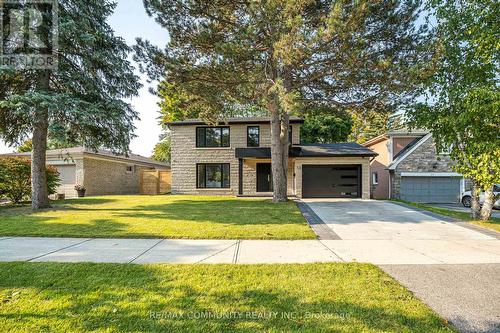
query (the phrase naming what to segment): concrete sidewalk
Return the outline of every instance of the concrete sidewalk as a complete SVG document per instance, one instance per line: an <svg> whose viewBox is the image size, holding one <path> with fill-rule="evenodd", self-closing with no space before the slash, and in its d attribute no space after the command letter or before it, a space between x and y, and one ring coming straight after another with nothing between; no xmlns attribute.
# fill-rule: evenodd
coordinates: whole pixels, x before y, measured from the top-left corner
<svg viewBox="0 0 500 333"><path fill-rule="evenodd" d="M366 262L380 265L413 264L459 264L500 263L500 240L496 239L428 240L307 240L188 240L166 239L97 239L63 238L11 237L0 237L0 261L17 261L92 262L129 263L236 263L244 264L257 263L298 263L321 262Z"/></svg>

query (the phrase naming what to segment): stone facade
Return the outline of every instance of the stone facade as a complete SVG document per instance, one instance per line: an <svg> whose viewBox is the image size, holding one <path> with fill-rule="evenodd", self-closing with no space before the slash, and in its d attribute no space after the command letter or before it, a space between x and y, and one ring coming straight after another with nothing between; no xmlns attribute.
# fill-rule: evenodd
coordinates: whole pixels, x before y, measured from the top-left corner
<svg viewBox="0 0 500 333"><path fill-rule="evenodd" d="M272 192L257 192L257 163L271 163L271 159L245 159L243 166L243 193L250 196L265 195L272 195ZM294 159L289 159L288 166L287 180L288 184L287 193L291 196L295 196L294 179Z"/></svg>
<svg viewBox="0 0 500 333"><path fill-rule="evenodd" d="M432 136L417 148L408 156L398 164L395 170L391 174L392 198L399 199L401 198L400 190L401 184L401 172L431 172L435 173L442 172L455 172L452 170L453 162L449 156L450 155L442 154L438 154Z"/></svg>
<svg viewBox="0 0 500 333"><path fill-rule="evenodd" d="M196 125L175 125L171 126L172 158L171 166L172 178L172 193L187 194L232 195L238 195L239 185L239 161L235 156L235 148L247 148L247 126L260 126L260 147L271 147L270 124L248 124L230 124L230 147L224 148L196 148ZM362 166L362 198L369 198L370 194L370 159L366 157L323 157L319 158L290 158L288 165L288 195L302 197L302 165L307 164L357 164ZM201 189L196 187L196 167L197 163L230 163L230 188L224 189ZM257 192L257 163L271 163L271 159L263 159L249 158L243 160L243 177L242 181L243 195L247 196L266 195L272 195L272 192ZM300 144L300 124L292 124L292 144Z"/></svg>
<svg viewBox="0 0 500 333"><path fill-rule="evenodd" d="M172 126L171 139L171 161L172 183L172 193L195 194L222 195L238 195L238 174L239 162L235 155L235 148L243 148L247 147L247 126L260 126L260 147L270 147L271 143L270 124L256 124L248 123L246 124L230 124L230 147L208 148L196 148L196 125L183 125ZM230 163L230 188L206 189L201 189L196 187L196 163ZM249 191L243 194L250 195L256 194L256 177L252 177L252 171L255 176L255 161L245 161L243 173L244 175L244 188ZM292 144L300 144L300 124L291 124L292 128Z"/></svg>

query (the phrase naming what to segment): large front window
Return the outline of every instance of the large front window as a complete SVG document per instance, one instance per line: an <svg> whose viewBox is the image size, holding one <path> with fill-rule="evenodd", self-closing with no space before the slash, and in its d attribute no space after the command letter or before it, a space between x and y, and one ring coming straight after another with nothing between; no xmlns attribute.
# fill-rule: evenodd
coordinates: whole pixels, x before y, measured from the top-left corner
<svg viewBox="0 0 500 333"><path fill-rule="evenodd" d="M230 147L230 134L229 127L197 127L196 132L196 147Z"/></svg>
<svg viewBox="0 0 500 333"><path fill-rule="evenodd" d="M230 164L223 163L225 164L197 164L197 188L230 188Z"/></svg>

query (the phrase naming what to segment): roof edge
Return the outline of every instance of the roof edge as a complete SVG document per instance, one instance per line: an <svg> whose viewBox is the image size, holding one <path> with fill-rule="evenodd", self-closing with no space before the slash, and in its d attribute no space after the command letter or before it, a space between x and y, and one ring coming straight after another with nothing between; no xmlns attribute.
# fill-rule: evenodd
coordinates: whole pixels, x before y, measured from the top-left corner
<svg viewBox="0 0 500 333"><path fill-rule="evenodd" d="M266 117L255 118L249 117L243 117L239 118L224 119L218 120L215 126L220 126L234 124L266 124L271 122L271 119ZM189 126L195 125L210 126L211 124L201 119L187 119L189 120L166 122L165 125L170 126ZM290 124L302 123L304 122L303 118L298 117L294 117L289 120Z"/></svg>
<svg viewBox="0 0 500 333"><path fill-rule="evenodd" d="M367 147L380 142L384 140L389 139L389 137L386 133L379 135L361 144L362 145L366 147Z"/></svg>
<svg viewBox="0 0 500 333"><path fill-rule="evenodd" d="M389 170L395 170L398 165L424 143L430 138L433 136L429 133L423 137L410 149L404 154L396 158L396 160L392 161L390 165L386 168Z"/></svg>
<svg viewBox="0 0 500 333"><path fill-rule="evenodd" d="M75 158L81 158L85 156L94 156L105 159L127 161L138 163L154 165L166 167L170 167L170 164L154 160L150 158L135 154L132 154L128 156L122 155L116 155L110 151L102 150L95 151L82 147L72 147L68 148L63 148L46 150L46 158L59 158L59 157L63 158L68 155ZM0 154L0 157L24 157L31 158L31 152L18 153L14 153Z"/></svg>

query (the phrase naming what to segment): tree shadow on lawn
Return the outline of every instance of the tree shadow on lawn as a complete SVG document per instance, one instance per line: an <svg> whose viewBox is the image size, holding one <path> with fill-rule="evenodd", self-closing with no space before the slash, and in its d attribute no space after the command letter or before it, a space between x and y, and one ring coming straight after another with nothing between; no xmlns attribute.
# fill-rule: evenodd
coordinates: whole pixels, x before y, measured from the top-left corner
<svg viewBox="0 0 500 333"><path fill-rule="evenodd" d="M50 200L50 207L45 209L36 210L32 210L29 202L24 203L20 204L14 204L4 205L0 206L0 213L8 215L19 214L32 214L55 211L60 210L74 209L73 205L97 205L119 201L117 199L109 198L86 198L84 199L77 199L55 200Z"/></svg>
<svg viewBox="0 0 500 333"><path fill-rule="evenodd" d="M178 237L182 238L191 237L199 238L189 229L196 228L196 224L183 224L183 222L198 222L206 225L211 224L244 226L251 226L287 228L291 226L302 226L307 228L307 223L298 209L293 202L276 204L266 200L194 200L182 199L169 201L162 203L143 204L120 207L101 208L100 204L116 202L120 203L120 199L106 198L68 200L60 205L55 205L50 209L39 211L33 211L29 208L20 209L16 208L0 212L0 217L5 216L5 220L0 222L0 235L7 236L21 235L25 236L84 237L113 237L120 238L127 237L142 238L161 237ZM65 212L65 217L58 217L57 212ZM234 238L242 238L236 234L230 234ZM270 232L283 232L278 230L270 230ZM53 216L46 216L47 212ZM311 233L311 239L315 235ZM76 214L67 214L72 212Z"/></svg>
<svg viewBox="0 0 500 333"><path fill-rule="evenodd" d="M128 233L129 225L108 219L93 219L89 220L84 223L78 223L76 220L69 223L52 223L52 217L32 216L25 216L22 221L16 221L8 223L0 221L0 236L47 237L67 237L84 238L93 237L128 238L132 237L137 238L146 238L159 237L159 235L154 235L150 233L141 233L136 231Z"/></svg>
<svg viewBox="0 0 500 333"><path fill-rule="evenodd" d="M402 310L401 295L394 295L389 292L379 299L376 294L377 288L385 288L384 281L376 281L375 286L367 287L359 298L355 295L339 296L334 293L325 293L320 290L305 292L299 286L315 278L314 270L309 271L299 284L275 279L276 272L261 265L263 275L250 266L199 265L193 269L180 265L59 264L34 263L17 263L13 264L0 264L0 288L5 295L20 291L14 303L7 298L0 309L0 322L4 321L4 326L11 328L16 325L23 329L43 327L50 331L97 331L208 332L303 331L319 332L324 331L344 332L365 331L451 332L440 319L428 310L412 315L412 309ZM264 284L259 285L245 277L246 268L256 279L265 278ZM302 270L292 274L292 280L298 277ZM406 291L403 296L410 298L410 294Z"/></svg>
<svg viewBox="0 0 500 333"><path fill-rule="evenodd" d="M142 218L148 220L152 219L182 221L218 223L243 225L268 224L307 224L299 210L293 202L276 204L265 200L252 201L248 200L177 200L170 202L161 204L139 205L128 208L86 208L74 207L73 210L78 211L104 211L113 212L115 217L128 218Z"/></svg>

